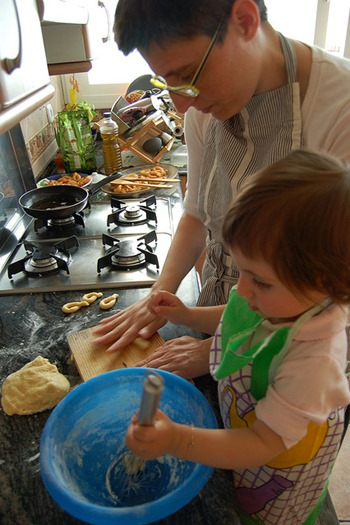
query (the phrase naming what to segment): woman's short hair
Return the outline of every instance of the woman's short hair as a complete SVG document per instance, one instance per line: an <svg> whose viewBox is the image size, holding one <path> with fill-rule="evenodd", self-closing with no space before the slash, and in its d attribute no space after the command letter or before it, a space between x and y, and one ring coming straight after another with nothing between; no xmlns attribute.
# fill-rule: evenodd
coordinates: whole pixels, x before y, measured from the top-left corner
<svg viewBox="0 0 350 525"><path fill-rule="evenodd" d="M260 258L270 264L278 277L285 286L299 295L306 295L310 289L325 292L336 302L350 302L350 167L330 156L304 150L297 150L285 158L264 169L251 178L242 188L226 215L223 228L223 240L230 247L236 246L248 258Z"/></svg>
<svg viewBox="0 0 350 525"><path fill-rule="evenodd" d="M156 43L161 46L167 41L179 38L189 38L202 34L212 37L223 17L229 13L235 0L119 0L117 6L115 14L114 27L115 40L120 50L126 55L135 49L148 49L151 44ZM261 21L267 21L267 11L264 0L253 0L258 5ZM222 33L226 33L224 27Z"/></svg>

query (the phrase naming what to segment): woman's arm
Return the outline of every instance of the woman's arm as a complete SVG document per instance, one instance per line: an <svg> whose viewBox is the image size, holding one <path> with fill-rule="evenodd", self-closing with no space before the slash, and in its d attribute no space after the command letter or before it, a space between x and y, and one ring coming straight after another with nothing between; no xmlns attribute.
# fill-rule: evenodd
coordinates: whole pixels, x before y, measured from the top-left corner
<svg viewBox="0 0 350 525"><path fill-rule="evenodd" d="M154 290L161 289L175 292L182 280L195 264L205 245L206 233L204 225L197 219L185 213L181 219L167 256L163 270L153 287ZM99 325L94 330L94 344L99 345L109 345L109 351L120 350L129 344L138 336L148 339L161 327L165 324L164 318L157 316L149 311L147 307L148 296L142 300L116 314L101 321Z"/></svg>
<svg viewBox="0 0 350 525"><path fill-rule="evenodd" d="M164 264L162 272L155 284L153 286L153 290L166 290L175 293L182 280L194 266L205 248L206 242L206 229L202 222L194 216L184 213L180 220Z"/></svg>

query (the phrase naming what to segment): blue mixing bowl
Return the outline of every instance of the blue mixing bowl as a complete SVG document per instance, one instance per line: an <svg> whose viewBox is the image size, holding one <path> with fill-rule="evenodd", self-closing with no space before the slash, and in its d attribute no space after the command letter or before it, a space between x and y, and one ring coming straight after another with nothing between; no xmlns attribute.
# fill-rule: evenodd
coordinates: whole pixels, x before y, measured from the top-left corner
<svg viewBox="0 0 350 525"><path fill-rule="evenodd" d="M66 511L80 520L96 525L140 525L154 522L175 512L195 497L208 480L213 468L167 456L143 463L141 467L132 472L125 468L125 456L130 454L125 445L125 434L132 416L139 407L145 375L152 369L129 368L114 371L98 376L76 387L55 408L47 421L40 441L40 465L43 482L53 499ZM213 410L201 392L189 382L171 373L157 370L164 378L164 388L159 406L169 417L177 422L202 427L217 428L217 423Z"/></svg>

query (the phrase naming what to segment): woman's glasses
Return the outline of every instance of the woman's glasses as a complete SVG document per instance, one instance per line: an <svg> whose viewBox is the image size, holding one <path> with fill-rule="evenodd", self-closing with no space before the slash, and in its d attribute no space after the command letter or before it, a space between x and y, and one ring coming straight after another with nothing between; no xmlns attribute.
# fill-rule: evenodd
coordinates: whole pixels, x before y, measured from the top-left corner
<svg viewBox="0 0 350 525"><path fill-rule="evenodd" d="M168 86L166 82L161 76L155 75L150 79L150 83L154 86L158 88L172 92L182 96L195 98L199 96L200 91L195 85L199 78L206 64L210 54L219 37L225 21L226 17L224 17L221 21L217 29L214 34L210 43L195 73L190 84L188 85L172 86Z"/></svg>

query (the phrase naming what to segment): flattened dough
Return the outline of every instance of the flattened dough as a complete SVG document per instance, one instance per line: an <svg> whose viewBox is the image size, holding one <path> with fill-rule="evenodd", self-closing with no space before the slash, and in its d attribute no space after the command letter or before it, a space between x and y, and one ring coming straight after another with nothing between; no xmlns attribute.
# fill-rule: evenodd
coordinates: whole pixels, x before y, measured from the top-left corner
<svg viewBox="0 0 350 525"><path fill-rule="evenodd" d="M50 363L48 359L38 356L32 361L23 366L22 368L8 376L3 383L2 388L2 396L1 403L6 414L11 415L17 414L22 415L33 414L53 407L70 391L70 384L66 377L59 372L56 366Z"/></svg>

